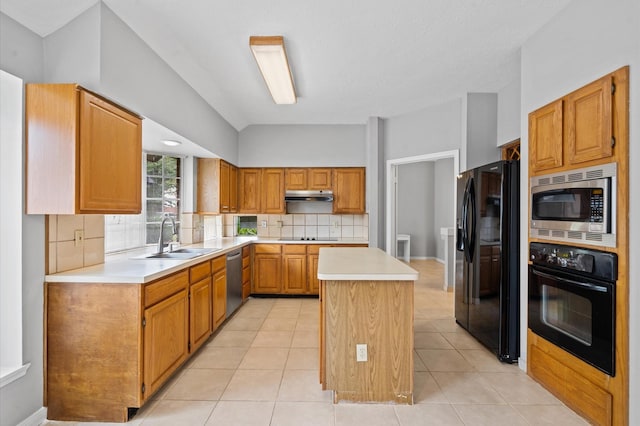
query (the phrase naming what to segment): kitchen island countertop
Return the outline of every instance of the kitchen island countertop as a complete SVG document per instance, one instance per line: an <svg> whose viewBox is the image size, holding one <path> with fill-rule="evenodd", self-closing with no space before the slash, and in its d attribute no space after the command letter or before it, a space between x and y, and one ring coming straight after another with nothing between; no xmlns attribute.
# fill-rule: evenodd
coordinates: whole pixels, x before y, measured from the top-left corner
<svg viewBox="0 0 640 426"><path fill-rule="evenodd" d="M370 247L336 248L321 248L318 267L318 279L323 280L344 280L359 281L363 280L384 281L396 280L401 281L414 281L418 279L418 272L404 263L390 256L380 249Z"/></svg>

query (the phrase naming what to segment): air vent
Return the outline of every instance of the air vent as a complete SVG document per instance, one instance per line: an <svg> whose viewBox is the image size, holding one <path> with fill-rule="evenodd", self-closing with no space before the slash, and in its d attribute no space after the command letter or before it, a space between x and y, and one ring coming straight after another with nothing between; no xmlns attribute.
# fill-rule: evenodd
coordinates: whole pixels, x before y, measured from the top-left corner
<svg viewBox="0 0 640 426"><path fill-rule="evenodd" d="M548 178L542 178L538 180L538 185L549 185L550 183L550 179Z"/></svg>
<svg viewBox="0 0 640 426"><path fill-rule="evenodd" d="M571 182L579 181L584 180L583 173L572 173L568 175L568 181Z"/></svg>
<svg viewBox="0 0 640 426"><path fill-rule="evenodd" d="M586 174L587 179L598 179L603 177L603 173L604 174L602 169L598 169L596 170L588 171Z"/></svg>
<svg viewBox="0 0 640 426"><path fill-rule="evenodd" d="M537 231L538 235L539 236L543 236L548 237L549 235L549 230L545 230L541 229Z"/></svg>
<svg viewBox="0 0 640 426"><path fill-rule="evenodd" d="M586 233L586 240L591 241L596 241L601 242L602 240L602 234L592 233Z"/></svg>
<svg viewBox="0 0 640 426"><path fill-rule="evenodd" d="M564 231L552 230L551 237L556 238L563 238L565 237L565 233Z"/></svg>
<svg viewBox="0 0 640 426"><path fill-rule="evenodd" d="M582 232L574 231L568 231L567 234L567 238L572 239L582 240L583 237Z"/></svg>
<svg viewBox="0 0 640 426"><path fill-rule="evenodd" d="M565 176L554 176L552 179L552 183L557 184L565 183Z"/></svg>

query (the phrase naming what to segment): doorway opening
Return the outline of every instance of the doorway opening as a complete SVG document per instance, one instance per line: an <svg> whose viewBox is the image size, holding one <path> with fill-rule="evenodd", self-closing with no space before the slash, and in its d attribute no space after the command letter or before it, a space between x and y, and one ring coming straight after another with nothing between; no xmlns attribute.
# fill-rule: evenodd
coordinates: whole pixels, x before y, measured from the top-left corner
<svg viewBox="0 0 640 426"><path fill-rule="evenodd" d="M398 245L397 243L398 237L398 170L399 166L417 163L432 162L445 159L453 159L453 165L451 175L451 180L453 196L451 210L455 216L456 206L455 180L459 172L459 150L452 150L435 153L409 157L387 160L386 165L386 203L385 250L390 255L396 257ZM449 274L447 259L453 259L453 244L448 244L447 251L445 254L445 267ZM455 222L454 216L451 220L452 226ZM448 280L445 277L445 284Z"/></svg>

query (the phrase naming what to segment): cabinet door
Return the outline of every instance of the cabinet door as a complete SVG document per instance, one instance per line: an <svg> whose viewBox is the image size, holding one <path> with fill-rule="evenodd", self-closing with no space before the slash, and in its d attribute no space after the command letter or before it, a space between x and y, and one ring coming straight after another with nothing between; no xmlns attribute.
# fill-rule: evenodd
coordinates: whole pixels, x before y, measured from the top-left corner
<svg viewBox="0 0 640 426"><path fill-rule="evenodd" d="M261 179L262 173L261 169L251 168L240 168L239 171L238 205L240 213L260 213L260 196L262 177Z"/></svg>
<svg viewBox="0 0 640 426"><path fill-rule="evenodd" d="M87 92L80 90L80 101L79 191L78 209L80 213L106 212L137 213L141 212L141 164L142 146L141 142L142 128L141 119ZM56 161L52 158L48 161Z"/></svg>
<svg viewBox="0 0 640 426"><path fill-rule="evenodd" d="M562 166L563 162L563 100L560 99L529 114L529 141L530 167L533 173Z"/></svg>
<svg viewBox="0 0 640 426"><path fill-rule="evenodd" d="M229 176L229 211L232 213L236 213L238 210L238 169L236 166L230 165Z"/></svg>
<svg viewBox="0 0 640 426"><path fill-rule="evenodd" d="M279 168L275 169L263 169L262 174L262 213L270 214L285 213L284 192L284 169Z"/></svg>
<svg viewBox="0 0 640 426"><path fill-rule="evenodd" d="M357 214L365 212L365 172L364 168L335 168L333 174L334 198L333 213L353 213Z"/></svg>
<svg viewBox="0 0 640 426"><path fill-rule="evenodd" d="M144 372L145 398L155 392L165 381L186 359L188 355L189 331L188 298L186 289L148 308L144 312L145 323L144 332Z"/></svg>
<svg viewBox="0 0 640 426"><path fill-rule="evenodd" d="M273 294L281 292L281 280L282 274L281 270L282 258L281 254L256 254L254 257L253 271L254 275L253 284L253 292L260 294Z"/></svg>
<svg viewBox="0 0 640 426"><path fill-rule="evenodd" d="M219 190L220 172L220 159L202 158L197 160L197 211L200 213L220 213L220 194Z"/></svg>
<svg viewBox="0 0 640 426"><path fill-rule="evenodd" d="M613 156L612 125L612 76L606 76L566 96L565 134L567 139L568 158L569 164L576 164L592 160L604 159Z"/></svg>
<svg viewBox="0 0 640 426"><path fill-rule="evenodd" d="M226 318L226 270L222 270L215 273L213 277L213 329L215 330L223 323Z"/></svg>
<svg viewBox="0 0 640 426"><path fill-rule="evenodd" d="M220 203L220 207L219 211L222 213L230 213L230 193L229 189L230 181L230 164L224 161L220 161L220 176L219 183Z"/></svg>
<svg viewBox="0 0 640 426"><path fill-rule="evenodd" d="M211 277L208 276L190 287L190 352L194 352L210 335L212 331L212 307L211 284Z"/></svg>
<svg viewBox="0 0 640 426"><path fill-rule="evenodd" d="M287 294L302 294L307 293L307 258L306 254L285 254L283 257L284 293Z"/></svg>
<svg viewBox="0 0 640 426"><path fill-rule="evenodd" d="M319 254L309 254L307 258L308 266L308 280L309 292L316 295L319 294L319 281L317 277L318 264Z"/></svg>
<svg viewBox="0 0 640 426"><path fill-rule="evenodd" d="M304 168L287 168L285 172L285 185L287 190L304 190L308 189L308 181L307 179L308 175L307 173L308 169Z"/></svg>
<svg viewBox="0 0 640 426"><path fill-rule="evenodd" d="M332 169L328 168L312 168L308 170L308 190L328 190L332 189Z"/></svg>

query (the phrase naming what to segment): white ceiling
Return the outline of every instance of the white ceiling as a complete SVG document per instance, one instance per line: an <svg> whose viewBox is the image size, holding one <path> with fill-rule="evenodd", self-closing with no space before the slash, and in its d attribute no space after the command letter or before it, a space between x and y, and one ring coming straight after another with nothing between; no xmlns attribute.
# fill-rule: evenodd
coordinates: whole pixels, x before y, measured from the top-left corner
<svg viewBox="0 0 640 426"><path fill-rule="evenodd" d="M496 92L519 76L519 49L525 40L568 4L570 0L326 0L319 1L285 0L260 1L256 0L212 1L208 0L103 0L106 4L228 121L239 130L250 124L364 124L369 116L392 117L446 101L470 92ZM274 105L248 48L250 35L283 35L299 99L296 105ZM94 4L98 0L0 0L0 10L43 37L54 31Z"/></svg>

